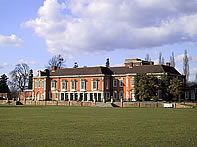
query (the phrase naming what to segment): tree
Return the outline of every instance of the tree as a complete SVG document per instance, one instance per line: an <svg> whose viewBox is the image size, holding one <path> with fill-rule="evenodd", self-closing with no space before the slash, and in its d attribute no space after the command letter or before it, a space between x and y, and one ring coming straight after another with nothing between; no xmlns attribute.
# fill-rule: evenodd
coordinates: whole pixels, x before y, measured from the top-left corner
<svg viewBox="0 0 197 147"><path fill-rule="evenodd" d="M148 54L146 54L145 61L151 61L150 55Z"/></svg>
<svg viewBox="0 0 197 147"><path fill-rule="evenodd" d="M170 80L170 76L168 75L164 75L160 77L162 78L159 80L159 88L161 91L162 99L166 101L170 101L172 97L170 91L169 92Z"/></svg>
<svg viewBox="0 0 197 147"><path fill-rule="evenodd" d="M143 101L145 100L149 100L152 99L156 100L157 96L156 97L157 93L157 88L158 82L157 78L152 75L142 74L143 75L138 75L136 78L135 86L135 90L136 98Z"/></svg>
<svg viewBox="0 0 197 147"><path fill-rule="evenodd" d="M172 52L172 56L170 56L170 63L172 67L175 67L175 61L174 52Z"/></svg>
<svg viewBox="0 0 197 147"><path fill-rule="evenodd" d="M8 79L6 75L4 73L2 76L1 74L0 81L0 93L8 93L9 91L8 85L7 82Z"/></svg>
<svg viewBox="0 0 197 147"><path fill-rule="evenodd" d="M162 64L162 53L160 51L159 56L159 64Z"/></svg>
<svg viewBox="0 0 197 147"><path fill-rule="evenodd" d="M168 86L170 94L171 94L175 97L179 96L179 102L180 100L180 95L183 91L183 82L179 79L176 77L172 78L170 81L170 85Z"/></svg>
<svg viewBox="0 0 197 147"><path fill-rule="evenodd" d="M66 60L59 54L60 55L56 55L51 58L48 62L47 68L50 69L52 69L52 66L55 66L59 68L63 68L65 64Z"/></svg>
<svg viewBox="0 0 197 147"><path fill-rule="evenodd" d="M73 68L78 68L78 63L76 62L74 62L74 64Z"/></svg>
<svg viewBox="0 0 197 147"><path fill-rule="evenodd" d="M110 62L108 57L106 60L106 67L110 67Z"/></svg>
<svg viewBox="0 0 197 147"><path fill-rule="evenodd" d="M14 70L10 72L11 81L10 82L11 86L22 91L24 91L24 90L28 84L29 78L29 71L30 73L29 66L27 64L23 63L19 64L17 64Z"/></svg>
<svg viewBox="0 0 197 147"><path fill-rule="evenodd" d="M183 60L183 70L184 74L186 77L186 81L190 80L189 79L189 60L187 52L187 50L185 50Z"/></svg>

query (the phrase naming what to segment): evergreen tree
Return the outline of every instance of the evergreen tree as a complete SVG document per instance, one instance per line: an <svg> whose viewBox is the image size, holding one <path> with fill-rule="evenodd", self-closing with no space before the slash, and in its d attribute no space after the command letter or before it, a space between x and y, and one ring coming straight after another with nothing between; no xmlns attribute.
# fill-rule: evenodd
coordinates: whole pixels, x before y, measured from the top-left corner
<svg viewBox="0 0 197 147"><path fill-rule="evenodd" d="M0 81L0 93L8 93L9 91L8 85L7 82L8 79L6 75L4 73L2 76L1 74Z"/></svg>
<svg viewBox="0 0 197 147"><path fill-rule="evenodd" d="M186 77L186 81L190 80L189 79L189 60L187 52L187 50L185 50L183 60L183 70L184 74Z"/></svg>
<svg viewBox="0 0 197 147"><path fill-rule="evenodd" d="M159 81L159 88L161 91L162 99L166 101L170 101L172 97L169 90L170 82L170 76L166 75L161 76L161 79Z"/></svg>
<svg viewBox="0 0 197 147"><path fill-rule="evenodd" d="M170 85L168 86L170 94L171 94L175 97L179 96L180 96L180 95L183 91L183 83L180 79L173 77L175 78L170 79ZM179 101L180 101L180 97L179 97Z"/></svg>
<svg viewBox="0 0 197 147"><path fill-rule="evenodd" d="M156 97L157 93L157 88L158 82L157 77L156 79L153 75L141 74L143 75L138 75L135 83L136 84L135 88L136 86L136 97L140 100L145 101L143 100L148 100L152 99L156 100L157 96Z"/></svg>

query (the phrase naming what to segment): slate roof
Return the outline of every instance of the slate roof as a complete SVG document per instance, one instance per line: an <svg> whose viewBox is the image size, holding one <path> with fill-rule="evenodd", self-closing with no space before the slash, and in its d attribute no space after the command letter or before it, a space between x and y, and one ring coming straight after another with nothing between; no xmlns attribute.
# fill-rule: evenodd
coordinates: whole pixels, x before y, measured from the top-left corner
<svg viewBox="0 0 197 147"><path fill-rule="evenodd" d="M115 75L122 74L137 73L141 74L142 73L168 73L172 74L181 75L175 68L163 65L146 65L142 66L135 66L131 68L132 67L124 67L126 66L118 67L108 67L110 68L99 66L101 67L91 67L75 68L71 68L57 69L55 72L49 71L50 76L57 76L74 75L92 75L101 74L110 75L117 74ZM45 72L40 73L44 76L45 74L46 76L46 72Z"/></svg>

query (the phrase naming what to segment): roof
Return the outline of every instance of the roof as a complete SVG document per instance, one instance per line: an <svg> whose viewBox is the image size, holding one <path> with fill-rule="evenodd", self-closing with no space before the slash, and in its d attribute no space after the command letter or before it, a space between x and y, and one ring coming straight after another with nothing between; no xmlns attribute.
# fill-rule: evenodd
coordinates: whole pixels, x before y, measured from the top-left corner
<svg viewBox="0 0 197 147"><path fill-rule="evenodd" d="M109 75L113 73L108 69L110 68L102 67L84 67L82 68L71 68L57 69L55 72L51 71L50 70L50 75L53 76L57 76L72 75L91 75L100 74L104 74Z"/></svg>
<svg viewBox="0 0 197 147"><path fill-rule="evenodd" d="M171 67L163 65L145 65L141 66L135 66L131 68L132 67L110 67L110 71L111 69L114 74L119 74L134 73L142 74L143 73L167 73L180 75L180 73L173 67Z"/></svg>
<svg viewBox="0 0 197 147"><path fill-rule="evenodd" d="M117 74L115 75L122 74L139 73L139 74L144 73L167 73L179 75L181 74L173 67L171 67L163 65L144 65L142 66L135 66L131 68L132 67L124 67L126 66L118 67L108 67L110 68L99 66L101 67L92 67L74 68L70 68L58 69L55 71L50 70L49 73L50 76L59 76L76 75L94 75L101 74L108 75L112 75ZM41 76L45 76L47 75L46 72L41 72Z"/></svg>

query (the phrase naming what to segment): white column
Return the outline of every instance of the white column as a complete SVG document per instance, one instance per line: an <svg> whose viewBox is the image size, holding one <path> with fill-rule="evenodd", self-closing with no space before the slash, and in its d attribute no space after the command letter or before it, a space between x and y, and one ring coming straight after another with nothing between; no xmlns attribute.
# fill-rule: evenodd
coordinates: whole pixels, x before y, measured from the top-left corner
<svg viewBox="0 0 197 147"><path fill-rule="evenodd" d="M90 93L88 93L87 95L87 99L89 102L90 98Z"/></svg>
<svg viewBox="0 0 197 147"><path fill-rule="evenodd" d="M81 101L84 101L85 97L85 93L83 93L83 100Z"/></svg>

